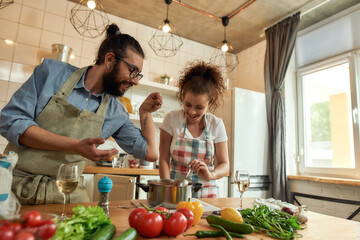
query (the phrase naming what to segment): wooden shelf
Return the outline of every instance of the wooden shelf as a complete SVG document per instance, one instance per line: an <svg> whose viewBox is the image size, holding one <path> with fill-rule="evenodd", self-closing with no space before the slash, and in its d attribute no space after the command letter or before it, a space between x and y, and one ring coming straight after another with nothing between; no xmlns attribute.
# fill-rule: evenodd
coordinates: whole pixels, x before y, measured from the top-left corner
<svg viewBox="0 0 360 240"><path fill-rule="evenodd" d="M145 90L149 92L160 92L160 94L164 94L169 95L176 96L176 95L178 91L178 87L170 85L166 85L161 83L143 80L138 83L140 84L136 86L135 85L133 89L136 89Z"/></svg>
<svg viewBox="0 0 360 240"><path fill-rule="evenodd" d="M140 120L139 115L137 114L129 114L129 119L135 123L135 122L139 122ZM161 124L163 122L163 118L159 118L153 117L154 123L157 124Z"/></svg>

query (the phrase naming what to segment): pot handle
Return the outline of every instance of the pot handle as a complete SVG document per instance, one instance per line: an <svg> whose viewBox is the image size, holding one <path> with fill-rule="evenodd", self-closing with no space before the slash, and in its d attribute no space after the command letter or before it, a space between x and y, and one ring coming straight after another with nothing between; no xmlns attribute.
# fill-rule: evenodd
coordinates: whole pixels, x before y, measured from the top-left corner
<svg viewBox="0 0 360 240"><path fill-rule="evenodd" d="M141 183L136 182L136 185L142 189L143 191L148 192L149 192L149 185Z"/></svg>
<svg viewBox="0 0 360 240"><path fill-rule="evenodd" d="M202 187L202 183L193 183L193 190L194 192L198 192Z"/></svg>

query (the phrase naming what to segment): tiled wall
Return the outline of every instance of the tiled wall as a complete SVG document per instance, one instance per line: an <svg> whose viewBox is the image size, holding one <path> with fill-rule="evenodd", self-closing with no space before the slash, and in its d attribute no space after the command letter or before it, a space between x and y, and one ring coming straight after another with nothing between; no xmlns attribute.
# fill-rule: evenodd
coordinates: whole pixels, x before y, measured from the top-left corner
<svg viewBox="0 0 360 240"><path fill-rule="evenodd" d="M326 197L333 198L344 199L348 200L359 201L360 197L360 190L358 186L351 186L347 185L335 184L324 183L302 180L293 180L289 180L291 192L296 192L313 195ZM297 197L301 204L309 205L309 210L323 214L334 216L342 218L347 218L354 212L358 209L359 205L353 205L320 200L313 199L300 197ZM360 214L358 214L351 220L360 221Z"/></svg>
<svg viewBox="0 0 360 240"><path fill-rule="evenodd" d="M32 73L34 67L40 63L42 58L51 57L51 45L55 43L59 43L72 47L75 58L68 61L74 65L80 67L93 64L99 44L100 44L104 36L92 39L80 36L71 24L69 18L71 9L76 5L74 3L64 0L16 0L14 3L0 10L0 109L2 109L9 100L13 94L28 78ZM177 80L180 71L186 63L195 59L200 59L208 61L215 48L189 40L182 38L184 43L180 51L174 57L164 58L156 56L148 44L148 42L156 29L124 19L114 16L108 15L111 23L116 23L120 28L121 32L129 34L136 38L142 46L146 56L143 69L145 80L154 81L158 81L160 75L168 74ZM137 91L134 89L128 92L126 96L131 98L132 101L141 101L146 97L148 93L144 91ZM163 96L164 100L164 108L166 112L178 103L173 97L168 100L167 96ZM7 142L4 138L0 136L0 153L2 152ZM10 40L15 42L15 44L7 44L4 40Z"/></svg>

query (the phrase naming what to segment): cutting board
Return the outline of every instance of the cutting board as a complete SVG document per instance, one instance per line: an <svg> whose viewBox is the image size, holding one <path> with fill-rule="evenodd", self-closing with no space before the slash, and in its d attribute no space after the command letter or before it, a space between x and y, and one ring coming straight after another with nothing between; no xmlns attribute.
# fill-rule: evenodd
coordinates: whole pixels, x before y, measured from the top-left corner
<svg viewBox="0 0 360 240"><path fill-rule="evenodd" d="M221 209L208 203L207 203L195 198L192 198L191 201L192 202L196 201L201 203L203 206L203 212L206 213L213 213L211 212L216 211L221 210ZM146 203L144 204L148 205L148 203L146 199L135 199L130 201L135 207L142 207L140 203ZM170 209L170 211L172 210L176 210L174 209Z"/></svg>

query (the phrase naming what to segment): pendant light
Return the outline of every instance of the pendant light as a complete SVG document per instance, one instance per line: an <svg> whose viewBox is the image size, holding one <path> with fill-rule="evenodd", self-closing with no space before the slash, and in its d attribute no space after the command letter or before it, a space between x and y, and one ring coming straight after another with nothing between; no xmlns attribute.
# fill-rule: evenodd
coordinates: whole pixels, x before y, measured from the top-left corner
<svg viewBox="0 0 360 240"><path fill-rule="evenodd" d="M235 55L228 52L233 49L229 42L226 39L226 27L229 23L229 17L225 16L226 17L222 17L222 24L224 27L224 39L221 43L215 50L210 59L210 62L220 67L226 72L231 72L235 69L239 62L238 57Z"/></svg>
<svg viewBox="0 0 360 240"><path fill-rule="evenodd" d="M169 5L171 4L172 0L164 0L167 5L167 9L166 18L158 28L148 43L155 53L156 55L164 57L170 57L176 55L176 54L179 50L183 44L183 43L180 37L178 36L175 28L168 18Z"/></svg>
<svg viewBox="0 0 360 240"><path fill-rule="evenodd" d="M101 36L106 29L109 24L110 20L105 12L104 8L100 1L101 0L80 0L80 2L75 5L71 10L70 21L73 26L78 33L83 36L91 38L95 38Z"/></svg>
<svg viewBox="0 0 360 240"><path fill-rule="evenodd" d="M14 3L14 0L0 0L0 9L2 9L8 6L13 3Z"/></svg>

